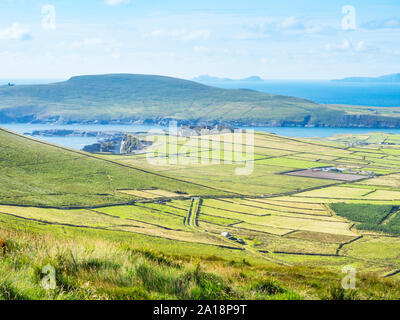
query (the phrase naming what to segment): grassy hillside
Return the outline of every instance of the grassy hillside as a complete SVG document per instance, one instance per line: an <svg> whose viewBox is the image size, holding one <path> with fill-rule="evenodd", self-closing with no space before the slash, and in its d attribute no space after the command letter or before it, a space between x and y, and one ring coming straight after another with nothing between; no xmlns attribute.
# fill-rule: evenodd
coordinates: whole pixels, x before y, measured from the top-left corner
<svg viewBox="0 0 400 320"><path fill-rule="evenodd" d="M303 99L298 98L266 94L250 90L224 89L216 88L189 81L168 77L145 75L112 74L108 75L74 77L67 81L48 85L30 85L9 87L5 86L0 88L0 121L39 121L63 119L65 121L120 121L141 120L156 121L167 118L174 118L191 121L220 121L237 122L245 124L258 123L285 125L327 122L331 119L343 116L344 112L340 110L334 110Z"/></svg>
<svg viewBox="0 0 400 320"><path fill-rule="evenodd" d="M118 189L146 189L157 188L173 192L177 191L186 193L203 195L210 194L226 194L221 191L211 189L198 185L136 169L127 165L122 165L97 158L85 153L69 150L43 143L0 129L0 203L31 205L60 206L82 206L107 204L127 202L136 198L119 192Z"/></svg>
<svg viewBox="0 0 400 320"><path fill-rule="evenodd" d="M86 299L96 300L101 299L135 300L150 299L278 299L398 299L400 283L394 279L384 279L371 275L361 275L357 283L357 290L346 291L340 287L341 274L318 267L296 267L282 266L250 257L244 252L234 253L225 249L209 251L209 246L182 243L175 244L171 241L121 232L82 230L76 228L51 226L28 221L22 222L11 217L1 216L0 233L0 243L2 251L0 262L0 300L53 299L59 300ZM56 269L56 288L51 290L44 290L41 282L43 278L42 268L48 264Z"/></svg>
<svg viewBox="0 0 400 320"><path fill-rule="evenodd" d="M400 175L397 170L400 160L400 136L384 134L339 136L324 140L287 138L265 133L256 134L254 142L255 155L253 172L247 176L236 176L234 169L245 164L204 163L179 161L187 154L180 151L177 163L155 165L144 155L105 155L101 158L36 141L4 130L0 132L0 299L399 299L400 239L399 235ZM378 176L355 181L328 180L328 176L318 178L294 176L285 173L325 165L339 166L354 171L375 171ZM195 145L190 153L192 161L211 151L212 158L222 160L228 150L213 150L212 140L222 138L218 135L201 137L209 142ZM341 286L342 267L350 265L357 269L356 290L345 291ZM49 265L56 270L56 288L46 291L42 286L42 268ZM87 206L83 208L65 208L65 206ZM190 142L173 140L169 144ZM233 237L221 236L228 231ZM52 205L59 208L40 207ZM346 146L351 141L354 147ZM104 205L125 202L119 205Z"/></svg>

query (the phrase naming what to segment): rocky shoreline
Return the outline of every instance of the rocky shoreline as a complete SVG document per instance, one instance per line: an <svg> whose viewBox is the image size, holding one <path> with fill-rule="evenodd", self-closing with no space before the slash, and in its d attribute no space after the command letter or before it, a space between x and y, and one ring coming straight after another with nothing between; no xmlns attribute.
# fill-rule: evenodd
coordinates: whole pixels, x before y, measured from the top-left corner
<svg viewBox="0 0 400 320"><path fill-rule="evenodd" d="M87 145L81 150L92 153L102 153L125 154L136 153L153 144L148 141L140 139L140 134L147 133L145 132L103 131L77 130L69 129L49 129L45 130L34 130L23 134L35 137L86 137L95 138L99 141L91 145ZM194 136L223 133L230 133L234 132L234 128L226 125L217 125L213 126L205 125L200 126L180 125L177 131L177 135L182 136Z"/></svg>
<svg viewBox="0 0 400 320"><path fill-rule="evenodd" d="M88 131L84 130L54 129L48 130L35 130L31 132L24 133L24 135L34 136L55 137L90 137L102 139L107 138L111 139L114 138L123 137L125 133L120 131Z"/></svg>
<svg viewBox="0 0 400 320"><path fill-rule="evenodd" d="M134 135L139 133L128 133L120 131L95 131L79 130L57 129L52 129L48 130L37 130L23 134L35 137L86 137L97 138L99 142L86 146L81 150L92 153L104 153L125 154L134 153L142 150L147 146L151 145L150 142L141 140Z"/></svg>
<svg viewBox="0 0 400 320"><path fill-rule="evenodd" d="M85 146L82 150L87 152L94 153L101 153L124 154L130 154L137 153L141 151L146 147L152 145L152 143L148 141L142 140L135 136L130 134L124 134L122 138L120 137L116 137L114 138L101 140L97 143Z"/></svg>
<svg viewBox="0 0 400 320"><path fill-rule="evenodd" d="M19 119L12 121L0 121L3 123L19 123L40 124L77 125L75 124L88 125L145 125L168 126L171 121L176 121L178 125L193 126L213 126L222 125L232 127L244 127L248 126L263 127L301 127L338 128L359 128L382 129L389 129L400 128L400 117L391 117L376 115L363 115L349 114L330 118L325 121L317 121L310 117L306 117L300 120L283 120L239 121L219 121L215 120L211 121L199 120L186 120L170 118L140 119L102 120L65 121L62 117L47 119ZM37 132L38 135L47 134L44 132Z"/></svg>

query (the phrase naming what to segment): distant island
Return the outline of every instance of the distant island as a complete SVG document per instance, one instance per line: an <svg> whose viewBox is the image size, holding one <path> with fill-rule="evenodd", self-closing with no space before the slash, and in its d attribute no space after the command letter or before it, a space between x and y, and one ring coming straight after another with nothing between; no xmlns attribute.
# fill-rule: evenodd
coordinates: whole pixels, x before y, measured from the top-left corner
<svg viewBox="0 0 400 320"><path fill-rule="evenodd" d="M378 77L351 77L340 79L336 79L331 81L340 82L376 82L395 83L400 83L400 73L394 73L396 74L385 75Z"/></svg>
<svg viewBox="0 0 400 320"><path fill-rule="evenodd" d="M374 82L391 83L395 83L400 82L400 73L393 74L385 75L377 77L348 77L341 79L334 79L330 81L337 82ZM228 82L265 82L265 80L259 76L251 76L246 78L240 79L236 79L215 77L207 75L201 75L190 80L202 83L210 84L215 83Z"/></svg>
<svg viewBox="0 0 400 320"><path fill-rule="evenodd" d="M219 124L235 126L306 127L355 127L378 128L400 128L400 108L392 108L337 106L324 105L300 98L269 94L247 89L224 89L192 81L169 77L153 75L127 74L105 74L73 77L67 81L49 84L4 86L0 88L0 123L47 123L68 124L72 123L125 124L150 124L167 125L172 119L183 125L215 125Z"/></svg>
<svg viewBox="0 0 400 320"><path fill-rule="evenodd" d="M200 75L200 76L193 78L192 81L208 83L217 82L265 82L263 81L265 80L258 76L251 76L246 78L240 79L236 79L224 78L214 77L207 75Z"/></svg>

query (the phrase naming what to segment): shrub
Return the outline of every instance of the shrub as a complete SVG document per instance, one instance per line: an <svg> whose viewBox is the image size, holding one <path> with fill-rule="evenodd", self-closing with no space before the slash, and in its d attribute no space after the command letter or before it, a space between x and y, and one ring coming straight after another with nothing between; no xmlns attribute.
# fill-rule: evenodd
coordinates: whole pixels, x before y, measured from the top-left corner
<svg viewBox="0 0 400 320"><path fill-rule="evenodd" d="M359 298L357 293L356 290L348 289L350 290L345 290L344 288L337 286L330 286L327 290L326 294L321 298L324 300L358 300Z"/></svg>
<svg viewBox="0 0 400 320"><path fill-rule="evenodd" d="M279 282L271 279L261 279L252 283L250 287L251 290L263 293L268 295L272 295L281 294L287 292L287 290L281 286Z"/></svg>

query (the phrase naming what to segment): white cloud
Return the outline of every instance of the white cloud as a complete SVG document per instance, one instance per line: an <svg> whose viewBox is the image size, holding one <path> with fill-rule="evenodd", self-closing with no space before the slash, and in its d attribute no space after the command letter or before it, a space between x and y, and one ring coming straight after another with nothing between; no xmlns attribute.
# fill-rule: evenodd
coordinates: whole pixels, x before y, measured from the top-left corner
<svg viewBox="0 0 400 320"><path fill-rule="evenodd" d="M112 6L114 6L122 4L126 4L130 3L130 0L105 0L106 4Z"/></svg>
<svg viewBox="0 0 400 320"><path fill-rule="evenodd" d="M277 24L276 29L278 31L289 34L315 34L320 33L320 34L333 31L332 28L322 24L308 21L300 21L292 16L284 19L284 20Z"/></svg>
<svg viewBox="0 0 400 320"><path fill-rule="evenodd" d="M176 38L181 37L183 36L185 32L182 30L166 31L163 29L158 29L151 32L151 34L152 37L167 37Z"/></svg>
<svg viewBox="0 0 400 320"><path fill-rule="evenodd" d="M295 17L291 16L284 19L279 25L280 28L285 29L295 28L299 28L303 29L304 27L304 25L298 22Z"/></svg>
<svg viewBox="0 0 400 320"><path fill-rule="evenodd" d="M365 42L363 41L355 42L345 39L342 43L338 45L334 44L329 44L325 45L325 49L328 51L335 52L360 52L365 50L366 49Z"/></svg>
<svg viewBox="0 0 400 320"><path fill-rule="evenodd" d="M0 40L27 40L31 39L29 28L22 26L17 23L13 23L11 27L0 29Z"/></svg>
<svg viewBox="0 0 400 320"><path fill-rule="evenodd" d="M202 46L195 46L193 49L194 52L197 53L207 53L211 50L209 48Z"/></svg>
<svg viewBox="0 0 400 320"><path fill-rule="evenodd" d="M322 34L335 33L337 30L333 27L323 23L315 21L300 20L293 16L291 16L284 18L271 18L263 22L245 26L246 31L238 34L233 38L238 39L252 40L262 39L268 37L281 37L282 35L289 36L294 36L310 34Z"/></svg>
<svg viewBox="0 0 400 320"><path fill-rule="evenodd" d="M85 39L83 42L84 45L95 45L102 44L103 42L103 40L99 38L88 38L90 39Z"/></svg>
<svg viewBox="0 0 400 320"><path fill-rule="evenodd" d="M208 40L211 36L211 32L208 30L203 29L199 30L195 30L190 32L184 31L186 30L181 30L167 31L163 29L158 29L153 31L149 34L153 37L166 37L189 41L196 40Z"/></svg>
<svg viewBox="0 0 400 320"><path fill-rule="evenodd" d="M371 30L388 29L400 29L400 19L398 18L393 18L395 19L377 20L370 21L368 22L363 24L362 27L363 28Z"/></svg>
<svg viewBox="0 0 400 320"><path fill-rule="evenodd" d="M240 32L233 36L233 39L240 40L261 40L266 39L270 37L270 35L262 33L263 32Z"/></svg>
<svg viewBox="0 0 400 320"><path fill-rule="evenodd" d="M154 37L163 36L165 33L166 32L162 29L158 29L153 31L149 34Z"/></svg>
<svg viewBox="0 0 400 320"><path fill-rule="evenodd" d="M82 43L77 41L74 42L70 45L74 48L76 48L81 47Z"/></svg>
<svg viewBox="0 0 400 320"><path fill-rule="evenodd" d="M197 40L201 39L203 40L207 40L210 38L211 34L212 33L208 30L197 30L183 36L183 39L186 40Z"/></svg>
<svg viewBox="0 0 400 320"><path fill-rule="evenodd" d="M350 42L348 40L344 40L342 44L336 45L338 44L332 44L330 43L325 45L325 49L328 51L346 51L350 49Z"/></svg>
<svg viewBox="0 0 400 320"><path fill-rule="evenodd" d="M225 48L220 48L212 47L212 48L204 46L194 46L193 48L193 52L201 56L218 56L223 55L225 58L227 55L231 55L232 53L229 49Z"/></svg>
<svg viewBox="0 0 400 320"><path fill-rule="evenodd" d="M365 42L363 41L358 42L355 46L355 50L358 51L364 51L365 47Z"/></svg>
<svg viewBox="0 0 400 320"><path fill-rule="evenodd" d="M75 41L71 43L71 45L73 48L77 48L85 46L92 46L99 45L103 43L103 40L99 38L88 38L81 41Z"/></svg>

